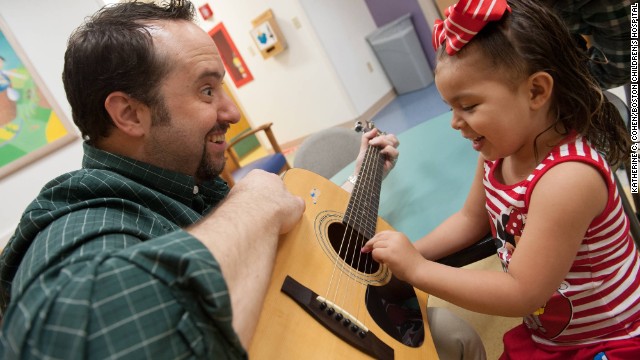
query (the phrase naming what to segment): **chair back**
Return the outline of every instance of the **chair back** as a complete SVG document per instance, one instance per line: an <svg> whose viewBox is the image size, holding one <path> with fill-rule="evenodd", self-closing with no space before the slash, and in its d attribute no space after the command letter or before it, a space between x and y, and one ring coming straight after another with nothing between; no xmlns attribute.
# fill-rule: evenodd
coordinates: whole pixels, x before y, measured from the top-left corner
<svg viewBox="0 0 640 360"><path fill-rule="evenodd" d="M334 127L325 129L311 135L302 142L295 154L293 162L293 167L306 169L311 171L328 179L330 178L356 159L360 149L361 134L351 129L340 127Z"/></svg>

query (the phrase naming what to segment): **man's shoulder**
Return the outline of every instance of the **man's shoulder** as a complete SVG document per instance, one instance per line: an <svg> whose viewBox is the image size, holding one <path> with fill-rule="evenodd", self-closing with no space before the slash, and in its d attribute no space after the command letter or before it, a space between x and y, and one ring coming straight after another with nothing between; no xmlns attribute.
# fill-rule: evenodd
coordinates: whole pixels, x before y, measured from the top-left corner
<svg viewBox="0 0 640 360"><path fill-rule="evenodd" d="M60 187L85 186L90 185L93 183L102 183L111 182L115 183L120 182L127 182L131 180L113 171L104 169L91 169L83 168L60 175L46 183L41 192L43 192L49 189Z"/></svg>
<svg viewBox="0 0 640 360"><path fill-rule="evenodd" d="M63 174L51 180L43 186L33 203L52 203L65 202L77 200L84 201L98 197L121 196L124 194L120 191L123 188L139 188L143 187L135 182L135 181L113 171L101 169L81 169Z"/></svg>

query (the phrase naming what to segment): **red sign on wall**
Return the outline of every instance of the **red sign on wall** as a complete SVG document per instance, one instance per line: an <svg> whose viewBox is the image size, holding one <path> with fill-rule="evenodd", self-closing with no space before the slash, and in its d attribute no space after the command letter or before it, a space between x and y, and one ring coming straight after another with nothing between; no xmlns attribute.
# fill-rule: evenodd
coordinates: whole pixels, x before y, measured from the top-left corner
<svg viewBox="0 0 640 360"><path fill-rule="evenodd" d="M204 20L207 20L213 17L213 12L209 5L210 4L205 4L201 6L198 9Z"/></svg>

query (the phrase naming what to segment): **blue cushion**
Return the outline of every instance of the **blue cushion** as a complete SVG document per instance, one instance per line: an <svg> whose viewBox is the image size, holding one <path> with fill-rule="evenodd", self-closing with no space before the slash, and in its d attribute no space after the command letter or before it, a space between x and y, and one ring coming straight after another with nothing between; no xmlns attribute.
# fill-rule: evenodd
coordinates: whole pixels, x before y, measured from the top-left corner
<svg viewBox="0 0 640 360"><path fill-rule="evenodd" d="M254 161L236 170L231 174L235 182L239 181L241 179L250 171L254 169L261 169L265 171L273 173L278 174L286 162L286 159L282 153L277 153L270 155L266 156Z"/></svg>

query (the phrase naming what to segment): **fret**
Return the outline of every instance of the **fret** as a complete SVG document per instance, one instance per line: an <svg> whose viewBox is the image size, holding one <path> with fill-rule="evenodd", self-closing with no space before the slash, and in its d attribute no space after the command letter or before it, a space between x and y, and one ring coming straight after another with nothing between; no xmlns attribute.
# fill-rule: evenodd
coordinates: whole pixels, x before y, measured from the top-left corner
<svg viewBox="0 0 640 360"><path fill-rule="evenodd" d="M361 168L358 174L358 179L353 190L343 219L343 223L347 224L366 237L365 241L375 236L378 213L380 193L383 173L384 159L378 147L369 146L365 153Z"/></svg>

